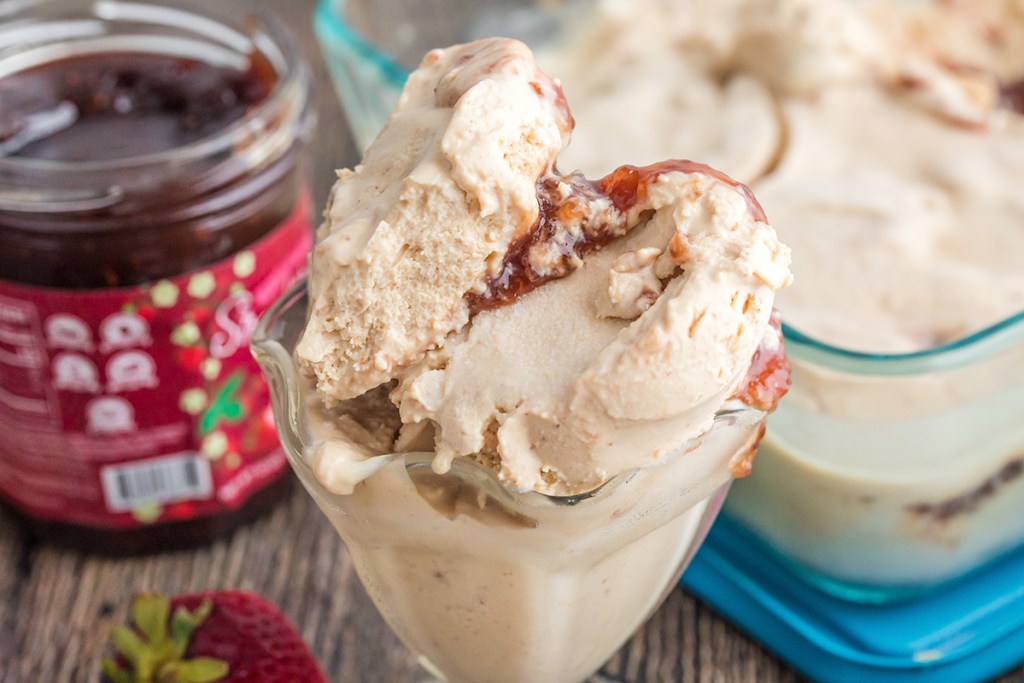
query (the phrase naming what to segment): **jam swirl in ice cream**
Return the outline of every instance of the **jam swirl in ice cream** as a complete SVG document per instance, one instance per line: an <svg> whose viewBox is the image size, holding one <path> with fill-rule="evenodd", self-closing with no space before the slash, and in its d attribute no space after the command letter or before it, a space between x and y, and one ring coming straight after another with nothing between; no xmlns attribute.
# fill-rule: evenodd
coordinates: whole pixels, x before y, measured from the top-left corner
<svg viewBox="0 0 1024 683"><path fill-rule="evenodd" d="M672 172L705 174L718 179L744 193L751 217L766 222L764 211L748 187L703 164L686 160L671 160L644 167L622 166L598 181L590 181L578 172L562 176L556 171L542 177L537 184L539 214L533 230L513 241L506 255L499 275L490 279L483 294L469 293L467 299L471 317L483 311L510 304L545 283L568 275L582 264L582 258L591 251L599 249L625 234L633 227L628 221L628 211L639 203L646 203L650 185L663 174ZM754 355L747 379L733 397L748 405L767 411L771 411L788 389L790 367L781 342L780 316L774 312L770 321L771 328ZM676 239L669 248L684 249L681 242Z"/></svg>
<svg viewBox="0 0 1024 683"><path fill-rule="evenodd" d="M1008 84L1001 89L1001 100L1007 108L1020 114L1024 114L1024 79Z"/></svg>
<svg viewBox="0 0 1024 683"><path fill-rule="evenodd" d="M625 211L646 200L649 185L665 173L674 172L710 175L740 190L746 197L751 215L761 222L767 221L762 208L748 188L722 173L703 164L686 160L671 160L643 167L623 166L598 181L590 181L578 172L562 176L556 172L542 177L537 186L539 216L532 230L512 243L504 259L500 274L490 280L483 294L471 293L468 299L470 314L507 304L550 280L566 276L582 263L581 259L589 251L598 249L626 233L632 226L627 224ZM533 264L540 254L554 255L539 269Z"/></svg>

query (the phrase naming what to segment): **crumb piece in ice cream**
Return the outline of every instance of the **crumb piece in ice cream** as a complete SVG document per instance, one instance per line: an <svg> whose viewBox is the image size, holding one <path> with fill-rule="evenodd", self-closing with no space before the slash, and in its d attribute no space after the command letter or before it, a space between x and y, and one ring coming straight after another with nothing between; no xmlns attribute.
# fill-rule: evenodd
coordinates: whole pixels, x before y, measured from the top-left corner
<svg viewBox="0 0 1024 683"><path fill-rule="evenodd" d="M597 303L597 313L599 317L613 317L631 320L638 318L642 313L651 307L663 290L663 283L656 270L656 265L663 253L659 248L646 247L621 255L613 261L609 273L609 282L607 290L602 290Z"/></svg>

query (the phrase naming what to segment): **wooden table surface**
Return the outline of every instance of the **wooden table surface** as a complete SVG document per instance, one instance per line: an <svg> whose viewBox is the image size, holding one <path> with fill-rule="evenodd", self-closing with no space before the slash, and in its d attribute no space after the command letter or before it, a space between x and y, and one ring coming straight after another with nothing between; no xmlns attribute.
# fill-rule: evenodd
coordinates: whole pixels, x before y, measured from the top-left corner
<svg viewBox="0 0 1024 683"><path fill-rule="evenodd" d="M259 591L273 600L295 621L332 680L342 683L420 683L428 678L383 623L358 582L344 546L307 495L296 486L290 499L269 515L213 545L192 551L126 560L111 560L66 552L28 542L19 536L11 518L0 513L0 683L63 683L95 681L109 628L125 620L130 596L137 591L178 592L233 587ZM681 589L676 589L652 619L603 669L606 676L631 683L662 681L793 681L799 678L781 662ZM249 0L272 8L286 19L300 39L314 67L320 116L318 137L312 148L316 195L321 206L333 179L333 168L354 164L356 154L328 80L311 29L312 0ZM1024 682L1024 668L1004 678L1003 683Z"/></svg>

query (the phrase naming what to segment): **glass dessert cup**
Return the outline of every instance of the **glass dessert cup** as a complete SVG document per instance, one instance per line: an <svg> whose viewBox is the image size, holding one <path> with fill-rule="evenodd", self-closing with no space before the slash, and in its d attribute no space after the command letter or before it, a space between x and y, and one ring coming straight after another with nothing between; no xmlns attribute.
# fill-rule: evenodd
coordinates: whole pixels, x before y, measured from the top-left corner
<svg viewBox="0 0 1024 683"><path fill-rule="evenodd" d="M564 683L583 680L599 668L660 605L703 540L731 484L730 465L752 453L762 433L764 413L747 407L719 412L712 429L658 464L619 475L594 492L563 498L507 490L488 467L460 458L446 475L431 470L432 453L389 453L364 462L371 474L348 495L336 495L325 489L305 459L320 435L329 430L309 382L300 376L292 355L304 325L307 301L304 287L280 300L263 318L254 337L253 350L268 377L282 441L297 476L344 539L365 588L392 629L432 672L452 682Z"/></svg>
<svg viewBox="0 0 1024 683"><path fill-rule="evenodd" d="M833 595L864 602L885 602L922 595L1024 547L1024 313L1020 314L954 343L918 353L891 355L863 354L827 345L790 328L783 328L792 366L793 388L772 419L771 429L761 446L755 474L735 487L724 513L759 534L805 578Z"/></svg>

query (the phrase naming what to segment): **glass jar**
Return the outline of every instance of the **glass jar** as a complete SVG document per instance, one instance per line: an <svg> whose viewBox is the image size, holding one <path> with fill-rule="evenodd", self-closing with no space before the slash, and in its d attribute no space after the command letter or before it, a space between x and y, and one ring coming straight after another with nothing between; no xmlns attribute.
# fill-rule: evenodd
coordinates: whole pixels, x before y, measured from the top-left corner
<svg viewBox="0 0 1024 683"><path fill-rule="evenodd" d="M294 359L295 347L305 326L308 301L304 287L286 296L264 316L254 336L254 350L268 377L283 444L297 476L346 543L361 581L385 620L427 669L443 680L512 683L560 683L583 680L600 667L661 604L700 545L717 514L731 482L736 463L752 453L763 433L764 412L746 406L720 411L708 433L683 444L657 464L617 475L595 491L569 498L509 491L492 469L465 458L457 458L447 474L435 474L431 466L435 453L384 454L359 464L366 477L346 496L327 491L309 464L309 457L330 434L335 420L323 411L310 379L301 375Z"/></svg>
<svg viewBox="0 0 1024 683"><path fill-rule="evenodd" d="M980 569L1002 555L1024 550L1024 319L1024 312L954 343L916 353L888 355L861 353L827 345L784 325L793 378L791 390L774 415L757 460L756 475L736 485L726 507L727 514L757 533L801 576L831 594L860 602L886 602L914 597Z"/></svg>
<svg viewBox="0 0 1024 683"><path fill-rule="evenodd" d="M309 192L303 152L312 124L309 71L292 40L275 20L235 3L176 2L174 8L146 2L52 1L16 4L7 14L0 36L0 392L0 496L38 536L93 551L119 553L151 551L209 541L270 506L288 490L287 464L273 427L266 386L247 349L258 315L304 272L311 241Z"/></svg>

